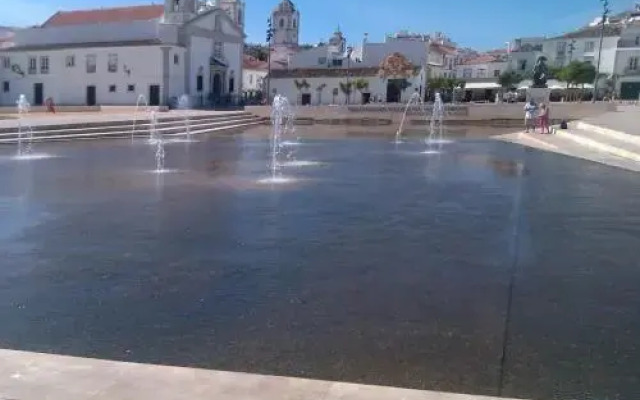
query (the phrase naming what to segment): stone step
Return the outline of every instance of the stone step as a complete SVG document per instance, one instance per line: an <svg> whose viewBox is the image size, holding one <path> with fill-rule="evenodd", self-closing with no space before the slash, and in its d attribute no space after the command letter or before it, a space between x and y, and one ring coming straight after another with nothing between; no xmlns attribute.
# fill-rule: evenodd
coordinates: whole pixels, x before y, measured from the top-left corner
<svg viewBox="0 0 640 400"><path fill-rule="evenodd" d="M586 146L581 142L576 141L571 137L563 133L552 135L546 135L525 133L510 134L497 136L495 139L519 144L524 146L577 158L636 172L640 171L640 163L611 153L600 150L590 146Z"/></svg>
<svg viewBox="0 0 640 400"><path fill-rule="evenodd" d="M33 129L34 136L40 136L87 133L96 133L96 134L113 132L118 133L126 131L130 134L134 132L134 127L132 122L126 125L120 124L97 127L86 128L78 127L66 129L53 129L49 130L39 129ZM201 118L189 121L189 126L199 126L209 124L218 124L245 119L258 118L250 114L246 115L237 115L225 116L221 118ZM159 121L157 125L159 130L184 129L184 120L179 120L175 121ZM136 124L135 129L135 134L148 134L150 125L147 119ZM9 139L18 137L18 132L15 130L9 133L0 133L0 139Z"/></svg>
<svg viewBox="0 0 640 400"><path fill-rule="evenodd" d="M211 133L219 133L224 131L241 129L262 124L262 121L258 118L245 118L228 121L222 123L208 124L201 125L191 130L191 134L196 135ZM96 139L119 138L124 138L131 137L131 130L111 132L60 134L56 135L36 136L32 137L34 142L67 140L84 139ZM165 130L164 134L168 137L181 136L185 136L185 132L183 128L173 128L170 130ZM0 139L0 144L13 144L17 143L17 138ZM149 135L136 135L136 137L144 137Z"/></svg>
<svg viewBox="0 0 640 400"><path fill-rule="evenodd" d="M608 128L583 121L579 121L575 123L575 128L579 130L593 133L602 136L631 144L640 146L640 123L635 127L636 131L628 133Z"/></svg>
<svg viewBox="0 0 640 400"><path fill-rule="evenodd" d="M613 155L620 158L631 160L636 162L640 162L640 142L636 143L632 141L627 140L627 138L598 133L590 130L574 129L568 130L557 130L557 135L561 137L579 144L588 148Z"/></svg>
<svg viewBox="0 0 640 400"><path fill-rule="evenodd" d="M39 130L56 130L105 128L119 126L132 126L135 119L139 123L148 123L149 118L147 113L143 112L123 118L124 117L86 122L71 122L55 124L39 124L37 118L30 121L28 117L26 122L30 122L34 131ZM210 120L219 119L227 119L232 117L253 116L253 114L244 111L223 113L218 115L214 114L198 114L190 115L191 120L199 120L206 119ZM174 114L170 116L164 116L158 113L158 123L178 123L184 119L182 115ZM0 128L0 133L14 133L17 129L17 123L13 126Z"/></svg>

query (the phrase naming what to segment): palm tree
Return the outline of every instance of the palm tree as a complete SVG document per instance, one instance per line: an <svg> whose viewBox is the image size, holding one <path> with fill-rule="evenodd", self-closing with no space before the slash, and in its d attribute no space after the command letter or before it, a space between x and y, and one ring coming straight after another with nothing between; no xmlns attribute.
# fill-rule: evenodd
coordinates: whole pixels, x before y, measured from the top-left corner
<svg viewBox="0 0 640 400"><path fill-rule="evenodd" d="M323 83L318 86L317 86L315 90L316 90L318 99L318 105L322 105L322 94L323 90L327 87L326 83Z"/></svg>
<svg viewBox="0 0 640 400"><path fill-rule="evenodd" d="M310 84L304 78L302 81L298 81L296 78L294 81L295 86L298 91L298 99L297 103L299 103L302 95L302 91L309 88Z"/></svg>
<svg viewBox="0 0 640 400"><path fill-rule="evenodd" d="M346 103L348 103L348 100L352 92L353 82L340 82L339 85L340 89L343 93L344 94L346 99Z"/></svg>
<svg viewBox="0 0 640 400"><path fill-rule="evenodd" d="M354 86L356 90L360 93L361 97L361 103L363 99L362 99L364 91L368 89L369 87L369 81L363 78L357 78L353 83Z"/></svg>

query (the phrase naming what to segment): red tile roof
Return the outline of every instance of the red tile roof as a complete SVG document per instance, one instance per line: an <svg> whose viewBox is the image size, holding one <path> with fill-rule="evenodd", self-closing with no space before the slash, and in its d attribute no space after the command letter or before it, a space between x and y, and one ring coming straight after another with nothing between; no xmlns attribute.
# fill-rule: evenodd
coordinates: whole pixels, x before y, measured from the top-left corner
<svg viewBox="0 0 640 400"><path fill-rule="evenodd" d="M48 19L43 25L43 27L50 27L74 25L93 24L120 22L125 22L157 19L162 17L164 12L164 7L161 5L146 5L142 6L137 6L113 8L108 8L88 10L64 11L59 11Z"/></svg>
<svg viewBox="0 0 640 400"><path fill-rule="evenodd" d="M453 55L458 53L456 49L453 47L448 46L440 44L432 44L431 47L445 54L448 54Z"/></svg>
<svg viewBox="0 0 640 400"><path fill-rule="evenodd" d="M264 61L261 61L256 58L252 56L248 55L245 54L243 58L243 68L247 69L260 70L267 70L268 68L268 63Z"/></svg>

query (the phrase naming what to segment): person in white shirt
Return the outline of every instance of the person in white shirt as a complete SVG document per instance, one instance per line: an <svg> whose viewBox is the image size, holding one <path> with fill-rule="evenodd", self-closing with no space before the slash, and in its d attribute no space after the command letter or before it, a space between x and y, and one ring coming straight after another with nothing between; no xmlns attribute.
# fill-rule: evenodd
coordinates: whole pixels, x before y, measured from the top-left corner
<svg viewBox="0 0 640 400"><path fill-rule="evenodd" d="M530 100L529 102L525 104L524 108L525 114L525 129L528 134L531 128L535 133L535 120L537 107L534 101Z"/></svg>

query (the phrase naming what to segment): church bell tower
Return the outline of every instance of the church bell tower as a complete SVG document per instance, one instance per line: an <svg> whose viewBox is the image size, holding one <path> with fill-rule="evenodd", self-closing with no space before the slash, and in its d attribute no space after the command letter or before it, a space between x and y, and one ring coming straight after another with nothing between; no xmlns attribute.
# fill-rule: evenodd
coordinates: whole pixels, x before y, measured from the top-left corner
<svg viewBox="0 0 640 400"><path fill-rule="evenodd" d="M164 23L182 24L188 21L197 14L196 0L165 0L164 7Z"/></svg>
<svg viewBox="0 0 640 400"><path fill-rule="evenodd" d="M242 0L216 0L214 4L217 7L223 9L242 31L244 31L245 23L245 2Z"/></svg>
<svg viewBox="0 0 640 400"><path fill-rule="evenodd" d="M280 46L297 47L299 43L300 14L291 0L282 0L280 4L273 10L272 14L273 40L272 44L276 46Z"/></svg>

